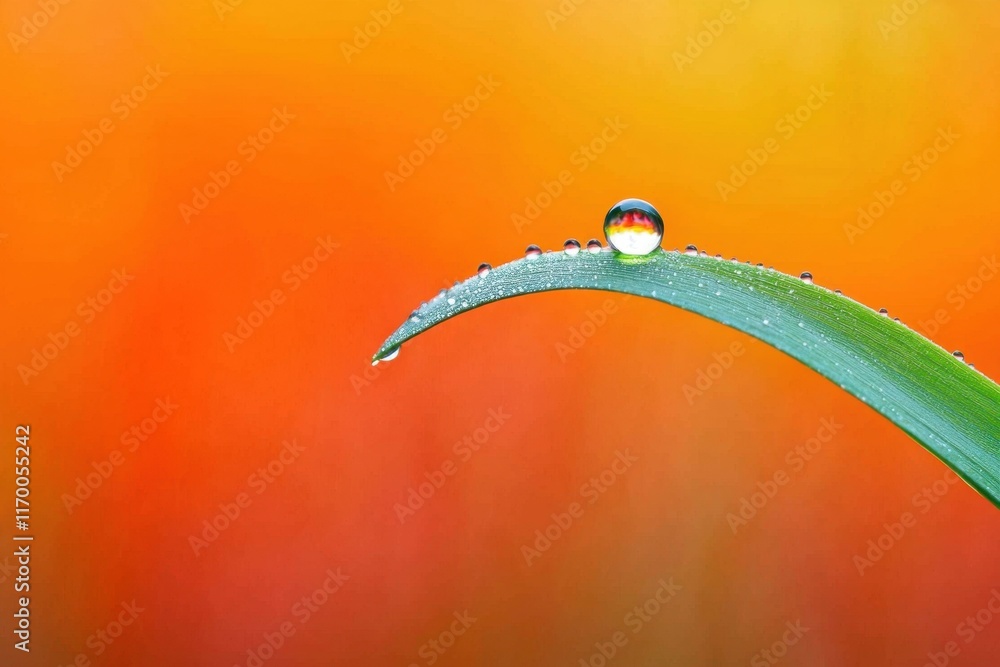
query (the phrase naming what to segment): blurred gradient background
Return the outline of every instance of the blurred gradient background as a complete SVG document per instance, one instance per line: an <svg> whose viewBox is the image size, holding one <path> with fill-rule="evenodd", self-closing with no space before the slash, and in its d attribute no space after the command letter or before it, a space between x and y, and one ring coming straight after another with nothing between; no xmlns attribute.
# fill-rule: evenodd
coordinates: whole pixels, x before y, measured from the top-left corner
<svg viewBox="0 0 1000 667"><path fill-rule="evenodd" d="M333 3L206 0L184 3L7 0L0 6L3 150L0 172L2 304L2 505L13 506L14 427L32 428L32 652L13 650L13 547L0 549L1 664L52 665L713 665L992 665L1000 648L1000 621L987 606L1000 587L1000 512L964 484L947 485L946 467L872 410L774 349L713 322L647 301L593 292L547 294L506 301L440 326L406 346L398 360L370 368L370 355L415 306L484 263L518 258L529 243L557 249L567 237L600 238L604 211L625 196L651 200L666 218L666 249L687 245L800 273L921 329L992 377L1000 377L998 249L1000 118L1000 8L992 1L545 1L343 0ZM790 479L734 532L731 517L781 470ZM672 581L680 589L635 631L625 617ZM832 419L840 427L803 466L792 455ZM583 511L566 530L550 526L575 501ZM745 350L721 373L712 365L736 342ZM916 520L901 537L884 536L906 511ZM625 453L637 460L621 474L606 472ZM741 166L771 140L765 164ZM701 374L718 376L694 395Z"/></svg>

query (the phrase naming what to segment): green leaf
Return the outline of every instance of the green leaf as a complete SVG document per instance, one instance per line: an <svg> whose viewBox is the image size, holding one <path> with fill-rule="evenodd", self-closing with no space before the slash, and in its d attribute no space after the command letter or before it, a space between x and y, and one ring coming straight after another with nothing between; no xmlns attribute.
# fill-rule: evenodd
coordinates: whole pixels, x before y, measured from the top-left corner
<svg viewBox="0 0 1000 667"><path fill-rule="evenodd" d="M1000 507L1000 386L913 330L849 298L776 271L709 257L659 251L640 259L605 250L598 253L583 251L574 257L560 251L499 266L484 277L474 276L423 305L387 340L372 360L377 363L411 338L452 317L486 304L518 295L565 289L596 289L651 298L692 311L760 339L805 364L878 411L949 466L981 494Z"/></svg>

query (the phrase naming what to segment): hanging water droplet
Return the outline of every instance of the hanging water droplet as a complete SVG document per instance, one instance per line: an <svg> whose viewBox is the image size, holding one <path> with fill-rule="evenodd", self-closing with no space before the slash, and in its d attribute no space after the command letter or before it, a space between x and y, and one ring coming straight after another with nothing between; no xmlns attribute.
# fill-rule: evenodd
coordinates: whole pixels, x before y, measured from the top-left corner
<svg viewBox="0 0 1000 667"><path fill-rule="evenodd" d="M570 238L566 240L564 244L564 251L567 255L572 256L577 255L580 251L581 247L579 242L575 239Z"/></svg>
<svg viewBox="0 0 1000 667"><path fill-rule="evenodd" d="M885 308L880 308L878 312L879 314L883 316L888 317L888 310Z"/></svg>
<svg viewBox="0 0 1000 667"><path fill-rule="evenodd" d="M692 244L688 244L684 252L685 255L694 256L698 256L698 250L696 246Z"/></svg>
<svg viewBox="0 0 1000 667"><path fill-rule="evenodd" d="M800 278L804 283L809 284L813 284L813 275L809 272L804 272L800 274Z"/></svg>
<svg viewBox="0 0 1000 667"><path fill-rule="evenodd" d="M488 263L483 263L479 265L477 272L480 278L484 278L492 271L492 266Z"/></svg>
<svg viewBox="0 0 1000 667"><path fill-rule="evenodd" d="M602 246L601 242L597 239L591 239L587 244L587 248L589 252L593 253L597 253L602 250Z"/></svg>
<svg viewBox="0 0 1000 667"><path fill-rule="evenodd" d="M536 245L532 244L527 247L525 253L525 257L528 259L535 259L541 255L541 249Z"/></svg>
<svg viewBox="0 0 1000 667"><path fill-rule="evenodd" d="M391 361L397 358L399 354L400 350L399 345L390 351L385 355L382 358L383 361Z"/></svg>
<svg viewBox="0 0 1000 667"><path fill-rule="evenodd" d="M658 249L663 238L664 228L662 217L652 205L640 199L627 199L618 203L609 210L605 217L604 230L607 241L612 248L626 255L647 255Z"/></svg>
<svg viewBox="0 0 1000 667"><path fill-rule="evenodd" d="M960 361L965 362L965 357L964 355L961 351L957 350L953 352L953 356Z"/></svg>

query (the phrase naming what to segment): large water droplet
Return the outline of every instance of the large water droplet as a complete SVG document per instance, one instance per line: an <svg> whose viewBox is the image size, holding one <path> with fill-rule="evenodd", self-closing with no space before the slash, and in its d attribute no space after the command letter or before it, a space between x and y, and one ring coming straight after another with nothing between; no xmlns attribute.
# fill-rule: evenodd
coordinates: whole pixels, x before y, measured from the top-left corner
<svg viewBox="0 0 1000 667"><path fill-rule="evenodd" d="M491 272L492 268L489 263L482 263L478 268L478 274L480 278L484 278Z"/></svg>
<svg viewBox="0 0 1000 667"><path fill-rule="evenodd" d="M807 284L813 284L813 275L809 272L804 272L800 274L800 279Z"/></svg>
<svg viewBox="0 0 1000 667"><path fill-rule="evenodd" d="M606 215L604 226L605 235L610 246L621 253L629 255L647 255L659 248L664 232L663 220L655 208L649 203L639 199L626 199L613 206Z"/></svg>
<svg viewBox="0 0 1000 667"><path fill-rule="evenodd" d="M572 256L577 255L580 251L581 247L579 242L575 239L570 238L566 240L564 244L564 251L567 255Z"/></svg>
<svg viewBox="0 0 1000 667"><path fill-rule="evenodd" d="M525 253L525 257L528 259L535 259L541 255L541 249L536 245L532 244L527 247Z"/></svg>
<svg viewBox="0 0 1000 667"><path fill-rule="evenodd" d="M597 253L602 250L602 246L601 242L597 239L591 239L587 244L587 248L589 252L593 253Z"/></svg>

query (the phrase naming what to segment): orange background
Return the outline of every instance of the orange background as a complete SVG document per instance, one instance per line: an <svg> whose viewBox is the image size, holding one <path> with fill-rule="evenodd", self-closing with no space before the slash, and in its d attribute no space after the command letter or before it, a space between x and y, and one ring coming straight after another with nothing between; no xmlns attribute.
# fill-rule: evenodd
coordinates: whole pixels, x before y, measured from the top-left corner
<svg viewBox="0 0 1000 667"><path fill-rule="evenodd" d="M2 132L2 432L12 455L15 424L32 425L32 653L12 650L13 574L0 568L3 664L69 665L80 653L94 665L253 665L249 655L286 622L297 630L263 665L438 665L601 664L595 644L629 633L609 664L754 665L796 620L810 629L780 660L787 665L919 665L954 640L960 665L992 665L1000 647L1000 618L966 640L957 625L986 606L999 582L1000 512L961 483L923 512L912 497L946 475L944 466L866 406L773 349L707 320L644 300L615 298L615 313L569 356L557 351L609 297L599 293L557 293L506 301L445 324L407 345L399 359L370 371L368 358L413 307L485 262L517 258L529 242L556 249L568 237L599 237L604 212L620 198L642 196L658 206L666 221L665 247L697 247L815 276L817 281L918 326L944 311L932 339L1000 377L1000 286L991 277L961 300L953 295L997 252L1000 7L986 0L906 4L914 13L891 32L892 1L568 2L530 0L482 3L433 0L366 2L119 3L72 0L20 42L38 3L9 0L1 6ZM625 449L639 460L529 567L522 551ZM735 536L725 518L780 469L791 478ZM393 508L447 460L458 470L404 523ZM908 510L917 522L861 577L854 560ZM683 589L635 635L622 620L669 578ZM831 417L844 426L799 473L784 458ZM772 137L780 147L725 201L716 185ZM197 555L189 540L243 492L251 502ZM906 189L862 235L844 229L897 178ZM913 182L903 166L948 127L960 136ZM292 609L338 569L350 579L303 623ZM746 349L704 393L689 401L684 392L735 341ZM511 416L467 462L452 447L481 428L495 407ZM385 174L432 135L444 140L404 182L389 186ZM92 637L133 600L145 611L98 655ZM152 416L158 398L179 406L134 452L120 438ZM775 125L823 85L832 95L788 138ZM282 303L240 344L224 338L276 289ZM528 226L511 220L566 170L573 179ZM239 172L188 222L180 209L232 162ZM64 498L118 450L121 463L70 513ZM53 169L105 119L114 127L70 173ZM286 439L305 449L259 492L250 476L278 458ZM626 126L585 169L575 154L616 117ZM243 142L268 126L275 108L295 115L251 161ZM80 329L34 376L20 370L69 323ZM296 288L290 274L317 246L318 236L340 245ZM466 610L478 620L441 655L426 646ZM158 66L165 75L125 117L116 103ZM500 85L458 123L448 113L490 76ZM13 461L0 464L0 506L13 504ZM116 294L101 292L122 269L135 278ZM112 299L88 320L86 299ZM17 532L5 517L0 541Z"/></svg>

